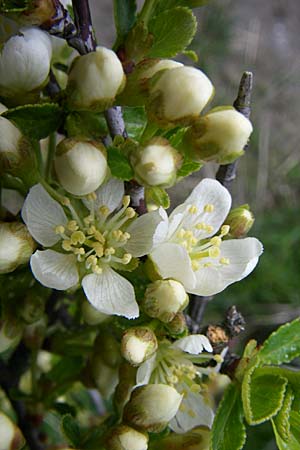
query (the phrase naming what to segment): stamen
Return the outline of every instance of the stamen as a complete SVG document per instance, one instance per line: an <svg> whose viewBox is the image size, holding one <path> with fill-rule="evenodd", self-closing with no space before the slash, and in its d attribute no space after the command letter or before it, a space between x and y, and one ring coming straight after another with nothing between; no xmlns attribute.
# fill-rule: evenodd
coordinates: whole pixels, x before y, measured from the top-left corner
<svg viewBox="0 0 300 450"><path fill-rule="evenodd" d="M209 256L212 258L216 258L220 256L220 251L219 247L215 246L214 246L210 248L209 249Z"/></svg>
<svg viewBox="0 0 300 450"><path fill-rule="evenodd" d="M193 205L189 208L188 212L191 214L196 214L198 212L198 208L194 205Z"/></svg>
<svg viewBox="0 0 300 450"><path fill-rule="evenodd" d="M192 269L193 271L197 271L200 267L200 265L197 261L193 260L192 261Z"/></svg>
<svg viewBox="0 0 300 450"><path fill-rule="evenodd" d="M122 203L125 208L127 208L129 206L130 202L130 197L129 195L125 195L123 198Z"/></svg>
<svg viewBox="0 0 300 450"><path fill-rule="evenodd" d="M95 201L97 198L97 196L95 192L92 192L88 194L87 193L86 197L88 201Z"/></svg>
<svg viewBox="0 0 300 450"><path fill-rule="evenodd" d="M130 207L128 207L125 212L126 217L131 218L135 217L136 214L134 209Z"/></svg>
<svg viewBox="0 0 300 450"><path fill-rule="evenodd" d="M108 247L110 248L105 249L104 254L105 256L109 256L114 254L115 253L115 249L112 247Z"/></svg>
<svg viewBox="0 0 300 450"><path fill-rule="evenodd" d="M214 205L212 204L206 204L204 207L204 212L209 213L213 212L214 210Z"/></svg>
<svg viewBox="0 0 300 450"><path fill-rule="evenodd" d="M228 234L230 230L230 226L228 225L223 225L221 228L221 235L222 237L227 235Z"/></svg>
<svg viewBox="0 0 300 450"><path fill-rule="evenodd" d="M91 215L87 215L89 216L86 216L83 220L86 225L88 225L93 222L93 216Z"/></svg>
<svg viewBox="0 0 300 450"><path fill-rule="evenodd" d="M86 238L86 237L82 231L76 231L72 233L71 237L71 241L73 245L79 244L83 244L85 242Z"/></svg>
<svg viewBox="0 0 300 450"><path fill-rule="evenodd" d="M62 246L63 250L68 251L72 251L72 244L70 239L66 239L62 241Z"/></svg>
<svg viewBox="0 0 300 450"><path fill-rule="evenodd" d="M102 274L103 270L102 268L97 265L95 266L93 266L92 269L93 273L97 274L98 275Z"/></svg>
<svg viewBox="0 0 300 450"><path fill-rule="evenodd" d="M228 258L223 257L218 261L222 264L225 265L229 265L230 263L230 259Z"/></svg>
<svg viewBox="0 0 300 450"><path fill-rule="evenodd" d="M64 233L65 231L65 227L63 225L59 225L55 227L55 233L60 235Z"/></svg>
<svg viewBox="0 0 300 450"><path fill-rule="evenodd" d="M70 220L67 224L67 228L68 230L73 232L78 230L79 227L78 226L77 222L74 220Z"/></svg>
<svg viewBox="0 0 300 450"><path fill-rule="evenodd" d="M100 258L103 256L104 252L103 245L102 246L99 242L95 242L93 245L93 247L97 256Z"/></svg>
<svg viewBox="0 0 300 450"><path fill-rule="evenodd" d="M132 259L132 255L128 253L125 253L123 256L122 261L124 265L129 264Z"/></svg>
<svg viewBox="0 0 300 450"><path fill-rule="evenodd" d="M217 236L214 236L214 237L210 239L210 241L211 245L219 247L221 245L222 241L221 237Z"/></svg>

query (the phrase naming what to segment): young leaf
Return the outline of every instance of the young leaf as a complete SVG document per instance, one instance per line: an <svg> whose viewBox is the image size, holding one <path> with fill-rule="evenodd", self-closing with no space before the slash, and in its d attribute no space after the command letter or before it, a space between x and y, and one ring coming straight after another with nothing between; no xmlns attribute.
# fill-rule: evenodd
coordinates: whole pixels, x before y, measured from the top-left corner
<svg viewBox="0 0 300 450"><path fill-rule="evenodd" d="M177 6L182 6L192 8L194 8L202 6L208 3L211 0L159 0L155 8L154 13L153 15L157 15L160 12L173 8Z"/></svg>
<svg viewBox="0 0 300 450"><path fill-rule="evenodd" d="M293 392L291 388L287 387L287 389L284 401L281 409L277 415L273 420L279 435L283 441L288 442L288 441L290 437L290 423L289 418L294 398L294 396Z"/></svg>
<svg viewBox="0 0 300 450"><path fill-rule="evenodd" d="M135 22L136 18L136 0L114 0L114 17L117 33L117 39L116 43L114 47L116 47L121 44L126 36L133 26Z"/></svg>
<svg viewBox="0 0 300 450"><path fill-rule="evenodd" d="M116 147L109 147L107 155L108 163L110 169L113 176L122 180L128 181L133 178L133 170L127 158L121 150Z"/></svg>
<svg viewBox="0 0 300 450"><path fill-rule="evenodd" d="M72 445L77 448L79 448L81 441L81 435L79 427L76 420L69 414L66 414L62 419L61 425L63 433L66 437L70 443Z"/></svg>
<svg viewBox="0 0 300 450"><path fill-rule="evenodd" d="M106 122L103 114L85 111L83 112L73 112L67 116L64 126L66 127L68 137L73 137L82 136L94 139L100 139L108 134L108 130Z"/></svg>
<svg viewBox="0 0 300 450"><path fill-rule="evenodd" d="M212 429L212 435L211 439L210 450L241 450L244 446L246 439L246 432L243 420L243 410L240 395L240 391L237 385L232 383L228 387L218 408Z"/></svg>
<svg viewBox="0 0 300 450"><path fill-rule="evenodd" d="M277 445L279 450L300 450L300 441L299 436L296 435L299 434L299 428L295 428L291 427L291 432L288 441L283 440L279 432L275 422L276 421L272 420L273 431L274 431L276 442ZM298 423L298 426L300 426L300 423Z"/></svg>
<svg viewBox="0 0 300 450"><path fill-rule="evenodd" d="M265 342L257 355L260 361L260 364L269 365L273 364L275 365L279 365L283 363L288 363L300 355L300 317L292 322L286 324L282 326L277 330L271 334L269 338Z"/></svg>
<svg viewBox="0 0 300 450"><path fill-rule="evenodd" d="M51 133L57 130L63 119L63 112L59 105L54 103L47 103L41 104L19 106L4 112L2 116L15 123L18 128L26 135L30 138L39 140L47 137Z"/></svg>
<svg viewBox="0 0 300 450"><path fill-rule="evenodd" d="M197 27L197 22L195 17L190 9L182 7L177 7L163 12L157 16L154 17L149 23L149 31L153 36L153 43L146 57L173 57L186 49L186 48L191 42L195 34Z"/></svg>
<svg viewBox="0 0 300 450"><path fill-rule="evenodd" d="M180 169L178 170L177 175L179 177L185 177L196 171L200 170L200 168L204 165L201 163L195 162L190 160L187 158L185 158L183 163Z"/></svg>
<svg viewBox="0 0 300 450"><path fill-rule="evenodd" d="M146 113L144 107L123 107L123 117L126 125L126 129L129 138L136 140L140 139L146 126L147 122L147 118Z"/></svg>
<svg viewBox="0 0 300 450"><path fill-rule="evenodd" d="M165 190L165 189L155 186L157 187L152 186L154 187L149 187L145 189L145 196L147 205L153 204L154 203L157 207L161 206L165 209L169 208L170 204L170 201L169 196Z"/></svg>

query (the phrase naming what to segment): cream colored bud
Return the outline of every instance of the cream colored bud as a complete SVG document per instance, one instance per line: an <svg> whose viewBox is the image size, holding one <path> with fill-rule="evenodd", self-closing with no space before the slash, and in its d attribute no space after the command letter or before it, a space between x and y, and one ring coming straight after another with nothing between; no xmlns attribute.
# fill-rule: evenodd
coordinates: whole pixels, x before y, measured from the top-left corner
<svg viewBox="0 0 300 450"><path fill-rule="evenodd" d="M103 47L97 47L96 51L90 53L79 57L75 59L71 67L67 86L69 107L74 110L86 110L103 111L113 104L116 96L123 89L125 81L125 77L121 63L117 56L113 51Z"/></svg>
<svg viewBox="0 0 300 450"><path fill-rule="evenodd" d="M131 161L135 171L135 177L141 184L145 184L151 186L157 186L168 187L175 183L177 169L181 166L182 159L181 155L169 144L169 142L165 139L157 137L151 140L145 146L141 147L134 152L131 157Z"/></svg>
<svg viewBox="0 0 300 450"><path fill-rule="evenodd" d="M19 166L22 162L22 143L23 137L19 129L12 123L7 119L3 117L0 117L0 174L7 170L13 169Z"/></svg>
<svg viewBox="0 0 300 450"><path fill-rule="evenodd" d="M180 282L173 280L157 280L157 281L149 285L145 293L143 304L144 311L151 317L156 318L166 323L172 321L177 313L182 310L187 306L189 298L183 286Z"/></svg>
<svg viewBox="0 0 300 450"><path fill-rule="evenodd" d="M108 450L148 450L148 434L139 432L132 428L126 425L119 425L111 430L105 441L105 448Z"/></svg>
<svg viewBox="0 0 300 450"><path fill-rule="evenodd" d="M174 316L173 320L172 320L165 325L170 335L176 336L183 335L188 332L188 328L184 314L181 311Z"/></svg>
<svg viewBox="0 0 300 450"><path fill-rule="evenodd" d="M199 118L193 126L188 131L184 140L191 146L190 156L193 160L200 161L213 161L219 164L226 164L232 162L244 153L244 149L253 130L251 123L248 119L232 107L219 107L213 109L207 114Z"/></svg>
<svg viewBox="0 0 300 450"><path fill-rule="evenodd" d="M34 250L35 246L34 242L29 233L25 225L15 222L5 223L3 221L0 225L0 273L8 273L14 271L18 266L26 263L29 259Z"/></svg>
<svg viewBox="0 0 300 450"><path fill-rule="evenodd" d="M107 174L107 164L105 147L101 143L92 141L80 141L73 139L64 139L57 147L56 156L54 162L56 174L59 181L66 191L72 194L81 196L86 195L96 190L103 182Z"/></svg>
<svg viewBox="0 0 300 450"><path fill-rule="evenodd" d="M144 327L132 327L125 331L122 338L121 347L121 352L123 357L130 363L135 366L140 364L150 357L157 349L158 343L154 332L150 328Z"/></svg>
<svg viewBox="0 0 300 450"><path fill-rule="evenodd" d="M149 79L159 72L163 70L168 70L176 68L183 67L183 64L179 62L173 60L165 59L149 59L143 61L136 66L136 70L137 68L139 72L139 79L142 80Z"/></svg>
<svg viewBox="0 0 300 450"><path fill-rule="evenodd" d="M178 124L189 124L194 121L213 96L214 90L212 83L202 71L192 67L185 66L164 71L153 84L150 90L150 94L149 103L147 108L151 119L155 121L160 125L166 127Z"/></svg>
<svg viewBox="0 0 300 450"><path fill-rule="evenodd" d="M182 396L171 386L163 384L150 384L138 387L132 392L131 397L124 410L124 420L131 425L150 432L160 432L166 427L168 423L176 414L182 400Z"/></svg>
<svg viewBox="0 0 300 450"><path fill-rule="evenodd" d="M22 448L25 444L25 440L20 430L14 423L10 418L0 411L0 450L18 450Z"/></svg>
<svg viewBox="0 0 300 450"><path fill-rule="evenodd" d="M0 57L0 95L4 97L20 97L42 88L47 80L50 68L52 50L50 37L43 31L37 28L31 27L21 29L19 34L10 38L3 46Z"/></svg>
<svg viewBox="0 0 300 450"><path fill-rule="evenodd" d="M253 214L250 210L249 205L245 204L247 205L242 205L238 207L231 210L229 214L225 220L224 224L230 226L228 237L239 238L243 237L249 232L253 225L255 220Z"/></svg>

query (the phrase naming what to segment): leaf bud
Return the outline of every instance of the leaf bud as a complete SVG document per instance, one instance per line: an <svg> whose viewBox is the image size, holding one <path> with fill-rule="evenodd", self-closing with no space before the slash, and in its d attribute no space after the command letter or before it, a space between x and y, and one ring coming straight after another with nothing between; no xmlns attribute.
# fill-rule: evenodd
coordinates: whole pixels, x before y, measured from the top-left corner
<svg viewBox="0 0 300 450"><path fill-rule="evenodd" d="M69 108L73 110L91 110L100 112L110 107L114 102L116 95L124 88L125 78L122 65L116 54L111 50L104 47L97 47L95 51L78 57L74 60L70 70L67 87Z"/></svg>
<svg viewBox="0 0 300 450"><path fill-rule="evenodd" d="M146 327L133 327L126 330L122 336L121 349L122 356L131 364L135 366L140 364L150 357L157 349L158 345L156 337L154 332L150 328Z"/></svg>
<svg viewBox="0 0 300 450"><path fill-rule="evenodd" d="M103 144L99 142L84 140L77 140L69 138L61 141L57 147L56 156L54 162L56 174L59 181L66 191L74 195L83 196L95 191L103 182L107 174L107 167L106 150Z"/></svg>
<svg viewBox="0 0 300 450"><path fill-rule="evenodd" d="M166 139L159 137L155 137L149 141L146 145L137 149L131 156L131 162L135 172L135 177L141 184L145 184L151 186L169 187L173 185L176 179L177 170L181 164L182 160L181 156L169 143Z"/></svg>
<svg viewBox="0 0 300 450"><path fill-rule="evenodd" d="M147 450L148 446L148 436L146 433L142 433L126 425L119 425L111 430L107 436L105 440L105 448L108 450Z"/></svg>
<svg viewBox="0 0 300 450"><path fill-rule="evenodd" d="M19 450L24 447L25 443L26 443L24 438L19 428L15 424L7 415L0 411L0 437L1 435L0 444L0 450Z"/></svg>
<svg viewBox="0 0 300 450"><path fill-rule="evenodd" d="M150 119L157 123L162 127L168 127L178 125L186 125L192 123L197 117L213 96L214 90L212 83L208 78L201 70L191 67L184 66L164 71L154 79L150 91L150 96L147 108Z"/></svg>
<svg viewBox="0 0 300 450"><path fill-rule="evenodd" d="M0 222L0 273L2 274L12 272L20 265L27 263L31 256L35 248L34 242L25 225L21 223L15 222L5 223L7 222Z"/></svg>
<svg viewBox="0 0 300 450"><path fill-rule="evenodd" d="M228 225L230 227L228 235L229 238L240 238L245 236L249 232L253 225L255 220L253 214L250 209L249 205L245 204L235 208L231 210L229 214L225 220L224 225Z"/></svg>
<svg viewBox="0 0 300 450"><path fill-rule="evenodd" d="M183 310L188 305L189 298L183 286L180 282L171 279L169 280L158 280L148 286L143 303L144 311L151 317L156 318L166 323L171 322L177 313Z"/></svg>
<svg viewBox="0 0 300 450"><path fill-rule="evenodd" d="M149 384L147 385L137 387L132 393L129 402L125 405L123 419L129 424L145 431L157 433L162 431L167 426L169 421L176 415L183 397L171 386L163 384Z"/></svg>
<svg viewBox="0 0 300 450"><path fill-rule="evenodd" d="M188 130L185 136L185 141L190 148L190 157L196 161L213 161L219 164L227 164L232 162L244 154L244 149L253 130L251 123L248 119L232 107L219 107L213 109L204 116L198 118L194 125Z"/></svg>
<svg viewBox="0 0 300 450"><path fill-rule="evenodd" d="M184 314L180 312L176 314L172 320L173 321L167 322L165 326L171 335L176 336L184 335L188 330L188 328Z"/></svg>
<svg viewBox="0 0 300 450"><path fill-rule="evenodd" d="M28 101L27 95L32 95L41 89L47 81L49 72L52 52L51 41L47 33L37 28L30 27L21 29L19 34L11 37L4 45L1 51L0 60L0 95L5 98L14 99L14 103L20 104Z"/></svg>

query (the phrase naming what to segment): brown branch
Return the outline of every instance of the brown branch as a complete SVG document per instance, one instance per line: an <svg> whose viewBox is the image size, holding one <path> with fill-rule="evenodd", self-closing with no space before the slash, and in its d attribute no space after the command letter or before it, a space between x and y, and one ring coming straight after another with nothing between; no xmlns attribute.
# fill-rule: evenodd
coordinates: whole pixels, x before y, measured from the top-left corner
<svg viewBox="0 0 300 450"><path fill-rule="evenodd" d="M80 54L83 55L96 50L96 41L93 29L90 11L89 4L89 0L72 0L73 10L74 11L75 23L77 30L77 36L76 36L68 41L71 46L77 49Z"/></svg>

